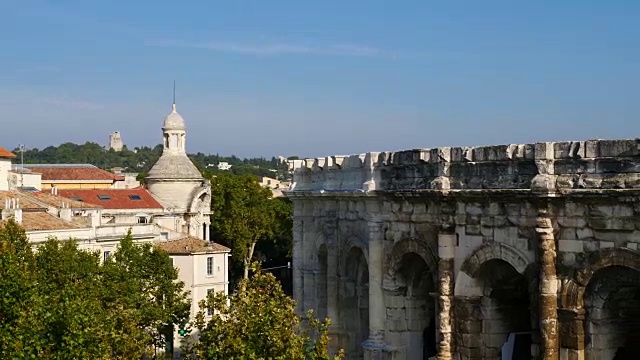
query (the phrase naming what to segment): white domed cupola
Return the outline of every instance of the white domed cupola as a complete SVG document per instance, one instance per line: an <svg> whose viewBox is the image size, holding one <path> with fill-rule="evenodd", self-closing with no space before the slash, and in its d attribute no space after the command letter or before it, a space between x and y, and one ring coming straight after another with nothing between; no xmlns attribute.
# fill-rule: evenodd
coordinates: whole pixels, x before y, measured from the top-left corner
<svg viewBox="0 0 640 360"><path fill-rule="evenodd" d="M171 112L165 117L162 129L164 142L163 140L164 151L175 152L186 152L185 142L186 138L186 129L184 121L181 115L177 112L175 103L173 103Z"/></svg>
<svg viewBox="0 0 640 360"><path fill-rule="evenodd" d="M150 170L146 178L149 191L155 195L165 206L180 209L188 209L191 199L192 193L203 185L204 180L200 172L187 156L186 149L186 132L185 121L177 111L175 101L172 106L172 111L165 117L162 128L163 136L163 151L161 156Z"/></svg>

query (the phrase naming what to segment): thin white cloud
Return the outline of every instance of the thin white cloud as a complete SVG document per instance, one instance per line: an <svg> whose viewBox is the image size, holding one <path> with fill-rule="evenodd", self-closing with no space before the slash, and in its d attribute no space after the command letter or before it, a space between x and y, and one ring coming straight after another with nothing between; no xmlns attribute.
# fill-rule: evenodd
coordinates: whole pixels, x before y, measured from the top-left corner
<svg viewBox="0 0 640 360"><path fill-rule="evenodd" d="M337 45L319 46L315 46L285 43L267 43L263 44L220 41L193 43L165 40L167 41L150 41L146 43L147 46L176 47L206 49L221 52L256 56L295 55L322 55L362 57L371 56L376 56L382 53L380 49L368 46L341 44Z"/></svg>
<svg viewBox="0 0 640 360"><path fill-rule="evenodd" d="M71 109L90 110L101 110L105 108L104 105L96 103L81 100L77 99L54 97L45 97L37 100L37 101L45 104L52 105L58 107Z"/></svg>

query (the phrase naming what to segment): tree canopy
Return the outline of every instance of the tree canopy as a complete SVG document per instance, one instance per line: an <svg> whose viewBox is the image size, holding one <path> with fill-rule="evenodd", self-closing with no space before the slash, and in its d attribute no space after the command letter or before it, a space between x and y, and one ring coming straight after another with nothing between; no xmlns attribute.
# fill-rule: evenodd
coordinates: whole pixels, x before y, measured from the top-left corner
<svg viewBox="0 0 640 360"><path fill-rule="evenodd" d="M50 146L43 149L32 148L24 151L24 160L26 164L34 164L39 163L48 164L67 163L72 164L89 163L104 169L120 167L130 172L147 173L156 162L162 153L163 146L159 144L153 147L143 146L130 149L125 146L121 151L107 150L100 144L88 141L84 144L76 144L68 142L55 146ZM234 155L228 156L222 156L218 154L206 154L200 152L188 155L200 170L205 170L211 174L228 173L239 175L245 175L264 176L281 179L288 177L287 165L273 156L269 159L261 157L257 158L242 159ZM229 171L218 170L216 165L221 162L227 162L233 166ZM13 149L17 155L19 149Z"/></svg>
<svg viewBox="0 0 640 360"><path fill-rule="evenodd" d="M308 312L309 325L304 331L301 326L301 318L295 314L295 302L283 292L279 283L272 274L261 271L258 265L254 263L253 274L250 278L242 279L236 291L227 298L223 293L210 294L206 301L202 301L194 325L198 333L187 353L187 358L212 360L225 359L308 359L320 360L341 359L345 355L341 351L332 358L327 351L329 341L328 332L329 320L321 321L315 319L312 312ZM209 312L217 315L208 317Z"/></svg>
<svg viewBox="0 0 640 360"><path fill-rule="evenodd" d="M10 219L0 230L0 359L36 358L51 359L132 359L153 354L157 348L163 349L166 341L172 339L172 325L186 321L190 310L190 302L167 253L148 244L134 244L130 235L121 240L118 250L102 264L99 253L80 250L74 241L49 240L33 252L23 229Z"/></svg>
<svg viewBox="0 0 640 360"><path fill-rule="evenodd" d="M212 197L212 228L217 239L229 246L232 250L232 265L236 268L241 267L243 271L243 277L247 279L250 265L254 257L256 246L260 241L274 245L280 240L279 244L285 243L290 239L291 219L291 208L288 200L273 199L271 190L261 187L254 177L248 175L236 176L224 174L211 177ZM280 245L289 248L290 244Z"/></svg>

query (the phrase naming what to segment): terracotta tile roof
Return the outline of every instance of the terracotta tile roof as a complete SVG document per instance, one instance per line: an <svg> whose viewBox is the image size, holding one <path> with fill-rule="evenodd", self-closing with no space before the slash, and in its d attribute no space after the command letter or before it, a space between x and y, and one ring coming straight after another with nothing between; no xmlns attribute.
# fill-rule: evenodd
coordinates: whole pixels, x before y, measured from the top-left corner
<svg viewBox="0 0 640 360"><path fill-rule="evenodd" d="M17 156L5 148L1 147L0 148L0 157L5 158L14 158Z"/></svg>
<svg viewBox="0 0 640 360"><path fill-rule="evenodd" d="M66 229L77 229L82 227L77 224L65 222L61 219L44 212L23 212L22 217L22 222L21 226L27 231L61 230ZM0 227L3 227L5 222L0 219Z"/></svg>
<svg viewBox="0 0 640 360"><path fill-rule="evenodd" d="M131 189L80 189L76 190L68 189L59 189L57 194L63 197L81 201L86 203L100 206L106 209L163 209L163 207L145 188L140 187Z"/></svg>
<svg viewBox="0 0 640 360"><path fill-rule="evenodd" d="M109 181L124 180L123 176L114 174L110 172L94 166L80 165L76 166L54 166L48 167L44 165L33 166L25 163L24 167L42 174L42 180L47 181L60 181L64 180L77 181L100 181L98 180Z"/></svg>
<svg viewBox="0 0 640 360"><path fill-rule="evenodd" d="M36 200L46 204L54 207L61 208L64 202L69 207L73 209L102 208L101 206L81 201L73 200L63 196L58 196L54 195L49 192L44 191L42 192L34 192L22 193L21 195L25 198L33 197Z"/></svg>
<svg viewBox="0 0 640 360"><path fill-rule="evenodd" d="M20 193L12 191L0 191L0 210L5 208L5 199L19 198L19 207L23 209L44 209L44 207L32 201L31 201Z"/></svg>
<svg viewBox="0 0 640 360"><path fill-rule="evenodd" d="M205 240L189 236L175 240L157 242L156 245L171 254L184 254L207 253L217 253L230 252L230 249L220 244L205 241Z"/></svg>

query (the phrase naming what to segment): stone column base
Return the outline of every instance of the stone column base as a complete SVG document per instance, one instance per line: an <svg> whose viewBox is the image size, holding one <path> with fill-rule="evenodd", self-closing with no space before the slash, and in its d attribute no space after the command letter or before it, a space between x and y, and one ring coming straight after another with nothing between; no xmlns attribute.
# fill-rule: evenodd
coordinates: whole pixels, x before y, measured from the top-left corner
<svg viewBox="0 0 640 360"><path fill-rule="evenodd" d="M364 360L392 360L393 350L385 344L383 340L373 339L368 339L360 345L363 347L364 353Z"/></svg>

